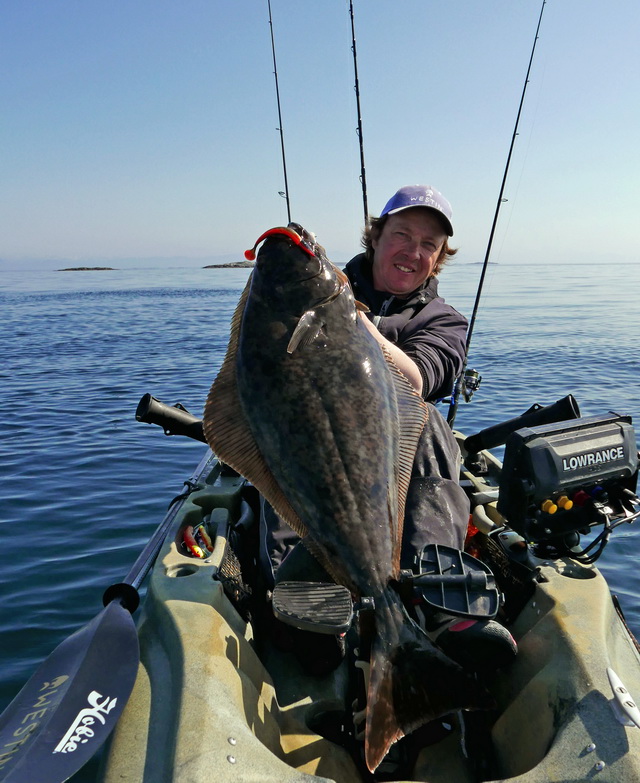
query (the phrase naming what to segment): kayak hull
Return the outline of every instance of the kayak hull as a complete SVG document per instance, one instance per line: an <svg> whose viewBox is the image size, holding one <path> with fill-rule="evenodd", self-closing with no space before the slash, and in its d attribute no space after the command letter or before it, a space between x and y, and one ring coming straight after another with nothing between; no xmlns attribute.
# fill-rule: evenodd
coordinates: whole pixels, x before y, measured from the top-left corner
<svg viewBox="0 0 640 783"><path fill-rule="evenodd" d="M223 507L236 520L248 489L241 478L223 475L217 465L203 486L186 499L152 573L139 626L141 662L133 693L110 741L101 776L102 783L237 783L294 783L331 781L350 783L363 779L348 750L313 731L321 714L340 713L347 697L347 663L323 678L306 677L294 655L257 642L255 627L236 610L219 580L220 559L215 550L206 560L189 557L181 545L180 528L195 524L214 509ZM640 695L640 655L613 602L606 581L598 569L563 559L540 564L540 575L533 592L509 627L518 643L519 655L508 669L491 675L488 685L499 707L486 726L483 744L491 748L491 763L485 774L476 760L472 765L462 750L463 723L481 713L453 717L448 736L420 749L410 776L397 779L436 783L464 783L483 780L541 783L589 780L636 783L640 778L640 727L624 725L616 714L607 670L612 668L632 695Z"/></svg>

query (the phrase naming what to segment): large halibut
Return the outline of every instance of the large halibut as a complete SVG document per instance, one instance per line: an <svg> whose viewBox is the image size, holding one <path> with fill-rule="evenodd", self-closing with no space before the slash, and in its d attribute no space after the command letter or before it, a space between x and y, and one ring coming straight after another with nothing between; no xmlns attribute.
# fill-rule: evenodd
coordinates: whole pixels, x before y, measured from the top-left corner
<svg viewBox="0 0 640 783"><path fill-rule="evenodd" d="M365 733L365 759L371 772L379 765L393 742L429 721L457 709L487 706L486 695L472 677L442 653L408 616L391 582L398 577L404 505L417 443L427 417L427 406L362 324L346 275L328 260L322 248L301 227L294 225L267 231L256 244L264 241L235 313L226 357L210 392L204 412L204 432L213 452L252 482L285 521L301 536L310 535L326 569L356 595L373 597L375 604L375 633L372 646Z"/></svg>

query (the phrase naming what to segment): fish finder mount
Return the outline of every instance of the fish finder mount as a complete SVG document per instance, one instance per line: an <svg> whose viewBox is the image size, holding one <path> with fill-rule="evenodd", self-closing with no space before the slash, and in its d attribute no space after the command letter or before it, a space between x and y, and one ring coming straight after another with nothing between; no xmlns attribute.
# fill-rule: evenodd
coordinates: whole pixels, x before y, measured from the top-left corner
<svg viewBox="0 0 640 783"><path fill-rule="evenodd" d="M510 527L532 543L536 554L548 558L568 556L582 563L591 564L600 556L613 529L624 522L631 522L640 515L640 501L636 494L639 460L635 433L630 416L610 412L602 415L519 429L507 438L500 480L497 508ZM598 525L604 528L585 548L580 545L580 536L592 534Z"/></svg>

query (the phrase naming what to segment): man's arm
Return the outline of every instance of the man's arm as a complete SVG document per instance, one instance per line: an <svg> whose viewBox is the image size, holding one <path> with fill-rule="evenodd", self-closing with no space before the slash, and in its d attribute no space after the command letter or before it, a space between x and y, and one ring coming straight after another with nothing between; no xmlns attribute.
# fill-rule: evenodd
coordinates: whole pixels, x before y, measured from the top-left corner
<svg viewBox="0 0 640 783"><path fill-rule="evenodd" d="M424 308L431 311L421 325L418 318L403 329L399 336L398 345L418 367L423 379L423 395L428 401L447 396L451 393L455 379L462 369L465 355L467 322L463 315L444 304L435 308Z"/></svg>
<svg viewBox="0 0 640 783"><path fill-rule="evenodd" d="M419 394L422 394L423 384L423 377L418 366L404 351L384 337L364 313L360 312L359 313L366 327L380 345L385 347L398 368L406 377Z"/></svg>

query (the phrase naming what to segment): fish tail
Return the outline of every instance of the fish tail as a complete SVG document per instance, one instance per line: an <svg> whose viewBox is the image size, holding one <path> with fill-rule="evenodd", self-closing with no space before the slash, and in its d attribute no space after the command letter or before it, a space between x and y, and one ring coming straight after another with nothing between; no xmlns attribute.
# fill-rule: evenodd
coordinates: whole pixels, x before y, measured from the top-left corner
<svg viewBox="0 0 640 783"><path fill-rule="evenodd" d="M365 762L372 773L385 757L393 743L426 723L459 709L487 709L495 706L493 699L474 677L449 658L435 646L417 624L410 619L396 593L388 589L376 602L376 630L372 644L370 673L367 700L365 739Z"/></svg>

